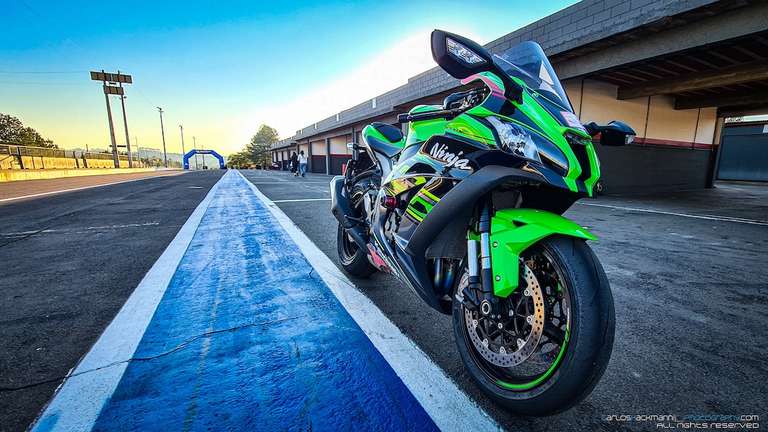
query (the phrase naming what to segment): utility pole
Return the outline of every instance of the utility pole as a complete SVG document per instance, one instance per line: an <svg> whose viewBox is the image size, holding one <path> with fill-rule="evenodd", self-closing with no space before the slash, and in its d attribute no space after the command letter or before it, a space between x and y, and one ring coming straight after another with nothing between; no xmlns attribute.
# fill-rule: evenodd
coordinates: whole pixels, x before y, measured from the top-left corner
<svg viewBox="0 0 768 432"><path fill-rule="evenodd" d="M183 130L183 125L179 125L180 129L181 137L182 155L182 156L185 155L186 151L185 153L184 137Z"/></svg>
<svg viewBox="0 0 768 432"><path fill-rule="evenodd" d="M184 142L183 125L179 125L181 137L182 155L182 169L184 169L184 165L185 149Z"/></svg>
<svg viewBox="0 0 768 432"><path fill-rule="evenodd" d="M115 137L113 122L110 103L109 96L105 88L105 97L108 119L112 149L113 159L115 168L119 168L119 160L116 140ZM106 89L106 81L104 85Z"/></svg>
<svg viewBox="0 0 768 432"><path fill-rule="evenodd" d="M195 155L195 169L197 170L199 169L198 160L198 156L196 152ZM197 150L196 143L196 138L197 137L193 136L193 147L196 151Z"/></svg>
<svg viewBox="0 0 768 432"><path fill-rule="evenodd" d="M163 146L164 160L164 164L165 168L168 168L168 162L167 158L166 145L164 135L163 114L163 110L161 107L157 107L158 110L160 115L161 131Z"/></svg>
<svg viewBox="0 0 768 432"><path fill-rule="evenodd" d="M134 142L136 147L137 159L140 165L141 163L140 152L139 143L137 138L135 135L134 140Z"/></svg>
<svg viewBox="0 0 768 432"><path fill-rule="evenodd" d="M109 97L110 94L119 95L122 99L124 96L123 84L132 84L132 75L117 73L107 73L102 69L100 72L91 70L90 74L91 80L102 82L107 110L113 157L115 168L119 168L119 163L118 146L116 142L113 122ZM126 145L129 155L129 166L131 165L130 148L124 102L122 106L125 127L126 139ZM114 86L116 82L120 86Z"/></svg>
<svg viewBox="0 0 768 432"><path fill-rule="evenodd" d="M125 107L125 102L126 96L122 95L119 97L121 98L122 114L123 114L124 126L126 142L126 147L128 155L128 160L129 168L133 168L133 162L130 143L126 112ZM122 87L122 84L119 85Z"/></svg>

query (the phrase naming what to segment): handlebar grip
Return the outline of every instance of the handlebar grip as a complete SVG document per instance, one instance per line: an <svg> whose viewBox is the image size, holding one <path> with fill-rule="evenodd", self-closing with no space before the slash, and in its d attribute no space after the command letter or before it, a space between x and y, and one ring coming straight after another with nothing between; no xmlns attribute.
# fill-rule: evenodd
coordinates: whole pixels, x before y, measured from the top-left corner
<svg viewBox="0 0 768 432"><path fill-rule="evenodd" d="M421 113L413 114L402 114L398 115L398 122L400 123L441 118L451 119L460 114L460 110L454 110L444 110Z"/></svg>

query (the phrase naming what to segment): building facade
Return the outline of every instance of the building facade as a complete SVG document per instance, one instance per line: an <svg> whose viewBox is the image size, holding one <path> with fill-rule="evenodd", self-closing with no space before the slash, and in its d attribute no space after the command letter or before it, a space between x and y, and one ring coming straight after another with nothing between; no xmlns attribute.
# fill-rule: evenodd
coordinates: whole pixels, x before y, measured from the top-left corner
<svg viewBox="0 0 768 432"><path fill-rule="evenodd" d="M604 184L609 192L624 193L651 190L705 187L713 181L724 117L768 112L768 1L669 0L585 0L508 34L486 45L491 52L497 53L525 40L537 41L550 58L581 121L603 123L616 119L629 123L639 134L632 145L618 148L599 147ZM273 145L273 161L286 167L292 151L304 150L310 157L310 171L319 173L338 174L351 153L345 144L360 141L360 130L373 121L395 123L397 115L419 104L440 104L445 96L461 89L461 84L437 67L413 77L404 85L301 129L293 136Z"/></svg>

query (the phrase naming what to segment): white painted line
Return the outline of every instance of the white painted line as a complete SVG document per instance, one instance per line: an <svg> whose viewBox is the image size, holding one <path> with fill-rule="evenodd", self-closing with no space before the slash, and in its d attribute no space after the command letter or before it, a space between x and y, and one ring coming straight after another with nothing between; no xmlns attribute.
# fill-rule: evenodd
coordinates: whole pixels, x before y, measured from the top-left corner
<svg viewBox="0 0 768 432"><path fill-rule="evenodd" d="M441 431L482 431L501 430L500 426L481 408L461 390L456 385L425 353L408 338L364 295L356 289L354 285L333 263L272 201L259 191L257 187L248 182L249 186L262 201L293 240L319 275L426 411Z"/></svg>
<svg viewBox="0 0 768 432"><path fill-rule="evenodd" d="M258 182L255 184L261 185L265 185L284 184L288 184L291 182L285 181L264 181L262 182Z"/></svg>
<svg viewBox="0 0 768 432"><path fill-rule="evenodd" d="M328 198L311 198L309 199L296 199L276 200L275 200L271 202L278 203L301 202L324 201L329 201L332 199Z"/></svg>
<svg viewBox="0 0 768 432"><path fill-rule="evenodd" d="M235 175L228 171L211 189L144 277L118 313L93 346L69 375L32 427L32 431L90 431L95 423L102 408L114 392L128 364L125 360L133 356L148 325L195 233L203 216L223 179L228 175Z"/></svg>
<svg viewBox="0 0 768 432"><path fill-rule="evenodd" d="M0 202L7 202L26 199L70 192L100 187L132 182L178 175L183 173L174 173L172 174L166 174L155 176L141 177L143 178L125 180L114 182L80 187L46 192L27 195L0 199Z"/></svg>
<svg viewBox="0 0 768 432"><path fill-rule="evenodd" d="M756 220L743 218L712 215L699 215L651 209L630 207L592 203L578 202L577 204L588 206L607 208L627 211L648 213L668 215L690 218L719 221L768 226L768 221Z"/></svg>
<svg viewBox="0 0 768 432"><path fill-rule="evenodd" d="M289 181L252 181L256 185L272 185L276 184L285 185L289 184L306 185L328 185L330 182L319 182L297 181L293 181L287 180Z"/></svg>

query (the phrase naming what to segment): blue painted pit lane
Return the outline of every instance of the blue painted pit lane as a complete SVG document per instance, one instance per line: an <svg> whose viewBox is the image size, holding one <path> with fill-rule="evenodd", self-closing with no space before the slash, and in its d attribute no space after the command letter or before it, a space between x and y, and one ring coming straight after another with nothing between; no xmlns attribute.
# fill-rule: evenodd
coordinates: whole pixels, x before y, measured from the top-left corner
<svg viewBox="0 0 768 432"><path fill-rule="evenodd" d="M267 209L240 175L224 176L155 313L114 393L104 404L94 426L94 431L148 430L176 431L181 430L437 430L433 421L320 278ZM37 427L55 426L55 418L42 418Z"/></svg>

